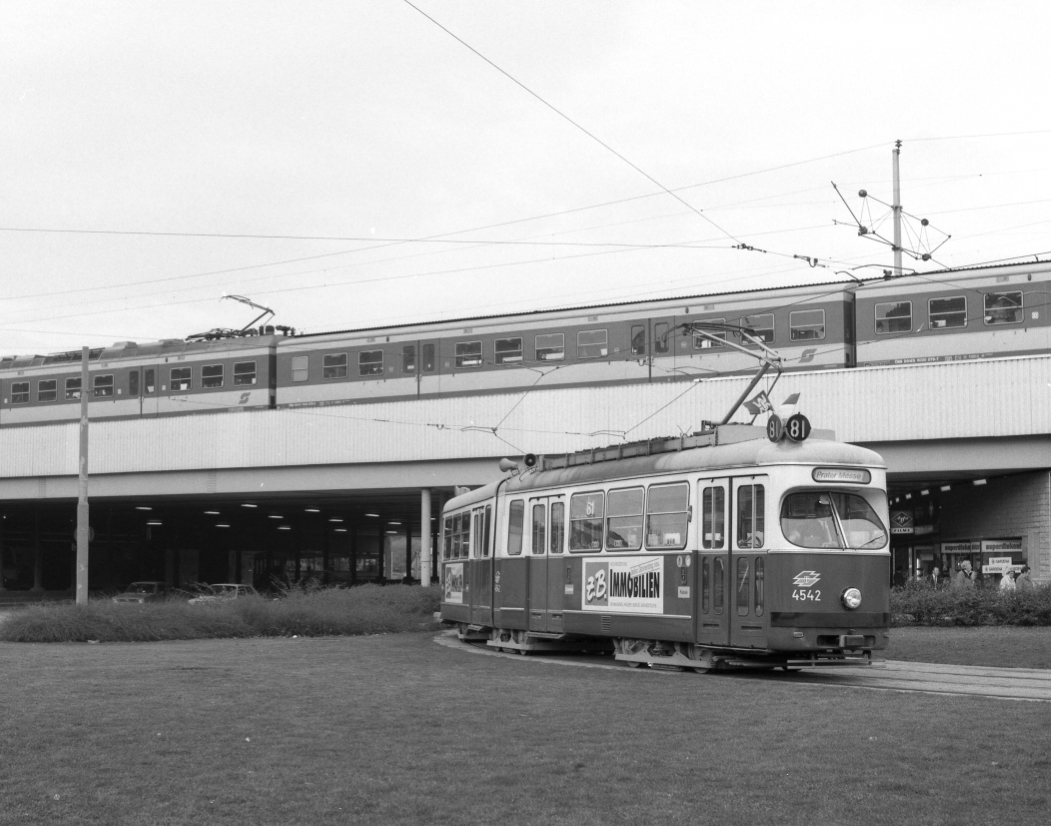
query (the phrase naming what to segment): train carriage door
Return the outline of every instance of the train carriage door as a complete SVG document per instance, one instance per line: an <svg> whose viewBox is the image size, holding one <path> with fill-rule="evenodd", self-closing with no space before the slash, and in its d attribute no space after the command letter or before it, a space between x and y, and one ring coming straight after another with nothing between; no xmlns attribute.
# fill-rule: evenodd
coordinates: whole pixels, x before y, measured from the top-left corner
<svg viewBox="0 0 1051 826"><path fill-rule="evenodd" d="M140 410L143 415L156 415L159 411L159 406L161 370L160 365L146 365L141 368L142 377L139 383L140 399Z"/></svg>
<svg viewBox="0 0 1051 826"><path fill-rule="evenodd" d="M769 488L769 476L753 476L733 479L731 540L726 581L727 593L727 614L730 626L730 644L735 647L761 647L763 643L763 582L767 542L766 511Z"/></svg>
<svg viewBox="0 0 1051 826"><path fill-rule="evenodd" d="M478 625L492 626L492 580L493 568L491 535L492 531L492 504L487 504L483 507L477 507L472 512L472 524L471 539L472 545L470 607L471 622Z"/></svg>
<svg viewBox="0 0 1051 826"><path fill-rule="evenodd" d="M548 611L548 550L547 535L548 521L547 516L548 498L535 498L528 501L527 521L529 538L528 543L528 629L532 631L546 632Z"/></svg>
<svg viewBox="0 0 1051 826"><path fill-rule="evenodd" d="M730 539L729 532L730 480L708 478L697 481L697 510L700 514L698 550L696 615L697 619L697 639L700 644L725 645L729 643L729 569Z"/></svg>

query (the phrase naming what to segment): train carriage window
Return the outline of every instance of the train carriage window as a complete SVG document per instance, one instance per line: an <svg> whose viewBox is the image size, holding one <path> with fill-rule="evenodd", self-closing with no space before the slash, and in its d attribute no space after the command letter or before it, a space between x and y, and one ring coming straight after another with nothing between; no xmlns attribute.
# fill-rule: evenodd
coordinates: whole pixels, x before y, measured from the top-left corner
<svg viewBox="0 0 1051 826"><path fill-rule="evenodd" d="M604 357L608 355L608 335L605 329L579 331L577 335L577 356L581 359L591 359Z"/></svg>
<svg viewBox="0 0 1051 826"><path fill-rule="evenodd" d="M765 569L764 560L761 556L754 559L754 612L756 616L762 616L764 611L765 589Z"/></svg>
<svg viewBox="0 0 1051 826"><path fill-rule="evenodd" d="M821 309L791 311L789 317L790 325L790 337L791 341L808 340L819 340L825 338L825 311Z"/></svg>
<svg viewBox="0 0 1051 826"><path fill-rule="evenodd" d="M256 361L234 363L233 370L233 384L236 386L246 386L255 385L257 381Z"/></svg>
<svg viewBox="0 0 1051 826"><path fill-rule="evenodd" d="M516 556L522 553L525 504L523 500L513 500L510 505L508 519L507 554Z"/></svg>
<svg viewBox="0 0 1051 826"><path fill-rule="evenodd" d="M875 331L878 336L892 333L907 332L912 331L912 301L896 302L879 303L875 305Z"/></svg>
<svg viewBox="0 0 1051 826"><path fill-rule="evenodd" d="M648 492L646 526L646 546L651 549L682 549L686 545L689 516L689 484L685 482L650 486Z"/></svg>
<svg viewBox="0 0 1051 826"><path fill-rule="evenodd" d="M751 584L751 560L747 557L739 557L737 561L737 570L736 579L737 583L736 592L736 611L739 616L747 616L750 608Z"/></svg>
<svg viewBox="0 0 1051 826"><path fill-rule="evenodd" d="M13 382L11 386L11 400L12 404L20 404L29 403L30 399L30 382L26 381L24 382Z"/></svg>
<svg viewBox="0 0 1051 826"><path fill-rule="evenodd" d="M654 325L654 338L653 343L655 354L665 354L669 352L671 347L670 324L666 322L661 322Z"/></svg>
<svg viewBox="0 0 1051 826"><path fill-rule="evenodd" d="M383 350L360 351L358 355L359 369L359 375L364 376L379 375L383 375L384 371L384 363L383 365L384 354Z"/></svg>
<svg viewBox="0 0 1051 826"><path fill-rule="evenodd" d="M457 368L477 367L482 365L483 361L482 356L482 341L472 341L470 342L457 342L455 346L455 364Z"/></svg>
<svg viewBox="0 0 1051 826"><path fill-rule="evenodd" d="M404 345L402 355L403 373L414 373L416 370L416 349L415 345Z"/></svg>
<svg viewBox="0 0 1051 826"><path fill-rule="evenodd" d="M743 316L740 320L741 326L752 330L759 339L766 343L772 343L774 340L774 317L772 313L765 313L747 316Z"/></svg>
<svg viewBox="0 0 1051 826"><path fill-rule="evenodd" d="M706 549L721 549L725 547L725 489L721 487L705 487L702 494L702 547Z"/></svg>
<svg viewBox="0 0 1051 826"><path fill-rule="evenodd" d="M966 312L966 296L961 296L933 299L929 299L929 324L931 329L941 329L965 327L967 322Z"/></svg>
<svg viewBox="0 0 1051 826"><path fill-rule="evenodd" d="M435 368L435 344L424 344L421 349L423 372L433 372Z"/></svg>
<svg viewBox="0 0 1051 826"><path fill-rule="evenodd" d="M65 391L64 396L66 400L79 400L81 397L81 378L67 378L65 381Z"/></svg>
<svg viewBox="0 0 1051 826"><path fill-rule="evenodd" d="M570 508L570 539L569 546L571 551L599 551L602 547L602 535L604 520L604 503L603 492L598 492L575 494L571 497Z"/></svg>
<svg viewBox="0 0 1051 826"><path fill-rule="evenodd" d="M506 339L497 339L495 343L495 358L497 364L515 363L519 363L523 361L523 351L522 338L510 338Z"/></svg>
<svg viewBox="0 0 1051 826"><path fill-rule="evenodd" d="M348 375L348 354L344 353L338 353L336 354L325 354L323 357L323 368L322 379L333 379L346 378Z"/></svg>
<svg viewBox="0 0 1051 826"><path fill-rule="evenodd" d="M724 346L723 342L726 340L726 332L714 329L708 330L704 330L719 340L718 342L697 334L693 334L693 349L698 350ZM695 319L695 323L725 324L725 318L711 318L709 319Z"/></svg>
<svg viewBox="0 0 1051 826"><path fill-rule="evenodd" d="M129 381L129 395L135 397L139 396L139 381L140 375L138 370L131 370L128 375Z"/></svg>
<svg viewBox="0 0 1051 826"><path fill-rule="evenodd" d="M559 554L563 553L565 542L565 504L562 502L556 502L551 504L551 523L549 551L553 554Z"/></svg>
<svg viewBox="0 0 1051 826"><path fill-rule="evenodd" d="M41 380L38 384L38 402L51 402L57 400L57 380L53 379L49 380Z"/></svg>
<svg viewBox="0 0 1051 826"><path fill-rule="evenodd" d="M202 387L207 388L215 388L222 387L224 383L224 365L219 364L215 365L204 365L201 372L202 378Z"/></svg>
<svg viewBox="0 0 1051 826"><path fill-rule="evenodd" d="M544 361L563 360L565 356L564 347L564 333L537 335L535 341L536 361Z"/></svg>
<svg viewBox="0 0 1051 826"><path fill-rule="evenodd" d="M738 547L747 547L756 548L763 547L765 543L765 489L762 484L755 485L742 485L737 491L738 510L737 531L737 541Z"/></svg>
<svg viewBox="0 0 1051 826"><path fill-rule="evenodd" d="M156 387L155 375L157 374L153 368L144 370L144 392L147 394L155 393Z"/></svg>
<svg viewBox="0 0 1051 826"><path fill-rule="evenodd" d="M644 490L641 486L637 488L609 490L607 501L606 538L606 549L613 551L639 550L642 546Z"/></svg>
<svg viewBox="0 0 1051 826"><path fill-rule="evenodd" d="M986 325L1021 323L1023 319L1023 294L1019 291L1011 292L989 293L984 296L984 307L985 311L984 320Z"/></svg>
<svg viewBox="0 0 1051 826"><path fill-rule="evenodd" d="M172 368L170 372L171 388L172 391L184 391L192 389L192 368L187 367L181 368Z"/></svg>
<svg viewBox="0 0 1051 826"><path fill-rule="evenodd" d="M300 382L307 381L309 377L309 356L295 356L291 358L292 382Z"/></svg>
<svg viewBox="0 0 1051 826"><path fill-rule="evenodd" d="M646 330L645 326L639 325L631 326L631 355L641 356L646 354Z"/></svg>
<svg viewBox="0 0 1051 826"><path fill-rule="evenodd" d="M712 593L713 597L712 604L713 613L718 614L722 614L725 600L725 560L723 556L713 558Z"/></svg>
<svg viewBox="0 0 1051 826"><path fill-rule="evenodd" d="M114 376L111 374L95 375L93 378L93 396L97 398L102 397L108 397L114 395Z"/></svg>
<svg viewBox="0 0 1051 826"><path fill-rule="evenodd" d="M530 551L534 555L544 555L546 548L546 508L544 504L533 504L532 512L531 541Z"/></svg>

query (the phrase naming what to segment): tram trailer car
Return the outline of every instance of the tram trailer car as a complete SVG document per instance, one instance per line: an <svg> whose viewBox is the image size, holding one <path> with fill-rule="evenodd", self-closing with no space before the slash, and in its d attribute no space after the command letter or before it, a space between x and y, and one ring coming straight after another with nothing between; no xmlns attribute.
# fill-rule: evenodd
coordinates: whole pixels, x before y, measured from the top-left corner
<svg viewBox="0 0 1051 826"><path fill-rule="evenodd" d="M104 419L204 413L273 408L276 400L275 364L277 335L264 335L226 340L188 342L177 338L147 343L123 342L89 351L89 415L94 419ZM80 416L82 350L63 353L3 358L0 362L0 427L74 421Z"/></svg>
<svg viewBox="0 0 1051 826"><path fill-rule="evenodd" d="M761 428L728 425L692 438L710 446L679 450L668 444L669 452L583 464L549 462L450 500L442 513L442 619L458 626L461 639L484 639L490 647L511 651L610 649L627 663L686 667L701 671L719 667L784 667L870 664L872 652L886 648L889 632L889 529L885 466L876 452L822 439L770 442Z"/></svg>

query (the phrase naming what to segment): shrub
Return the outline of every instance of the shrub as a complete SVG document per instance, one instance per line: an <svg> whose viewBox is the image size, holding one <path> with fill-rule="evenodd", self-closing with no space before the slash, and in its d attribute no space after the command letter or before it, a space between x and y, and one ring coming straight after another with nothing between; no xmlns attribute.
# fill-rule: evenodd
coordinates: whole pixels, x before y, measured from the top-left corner
<svg viewBox="0 0 1051 826"><path fill-rule="evenodd" d="M1042 585L1030 591L1002 592L995 588L959 590L948 588L936 589L925 583L911 582L891 590L891 611L894 624L947 625L977 626L982 625L1020 625L1024 626L1051 625L1051 585Z"/></svg>
<svg viewBox="0 0 1051 826"><path fill-rule="evenodd" d="M95 641L106 642L300 635L306 636L396 633L437 627L433 617L440 601L439 589L398 585L383 587L367 585L353 588L294 587L285 589L281 598L251 597L193 605L178 600L141 605L120 605L107 601L90 601L86 605L64 604L34 605L13 613L0 626L0 640L19 642Z"/></svg>

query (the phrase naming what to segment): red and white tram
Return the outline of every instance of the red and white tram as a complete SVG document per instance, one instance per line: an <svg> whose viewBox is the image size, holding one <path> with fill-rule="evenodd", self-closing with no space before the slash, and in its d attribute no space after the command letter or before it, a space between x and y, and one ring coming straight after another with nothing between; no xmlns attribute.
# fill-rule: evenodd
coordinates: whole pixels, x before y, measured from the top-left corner
<svg viewBox="0 0 1051 826"><path fill-rule="evenodd" d="M885 468L879 456L866 449L822 439L769 441L763 428L729 424L691 436L540 459L537 465L449 501L443 511L441 618L458 625L462 638L485 639L490 647L519 652L605 648L629 663L687 667L702 670L723 666L789 667L870 663L872 652L887 647L889 619L889 539Z"/></svg>

